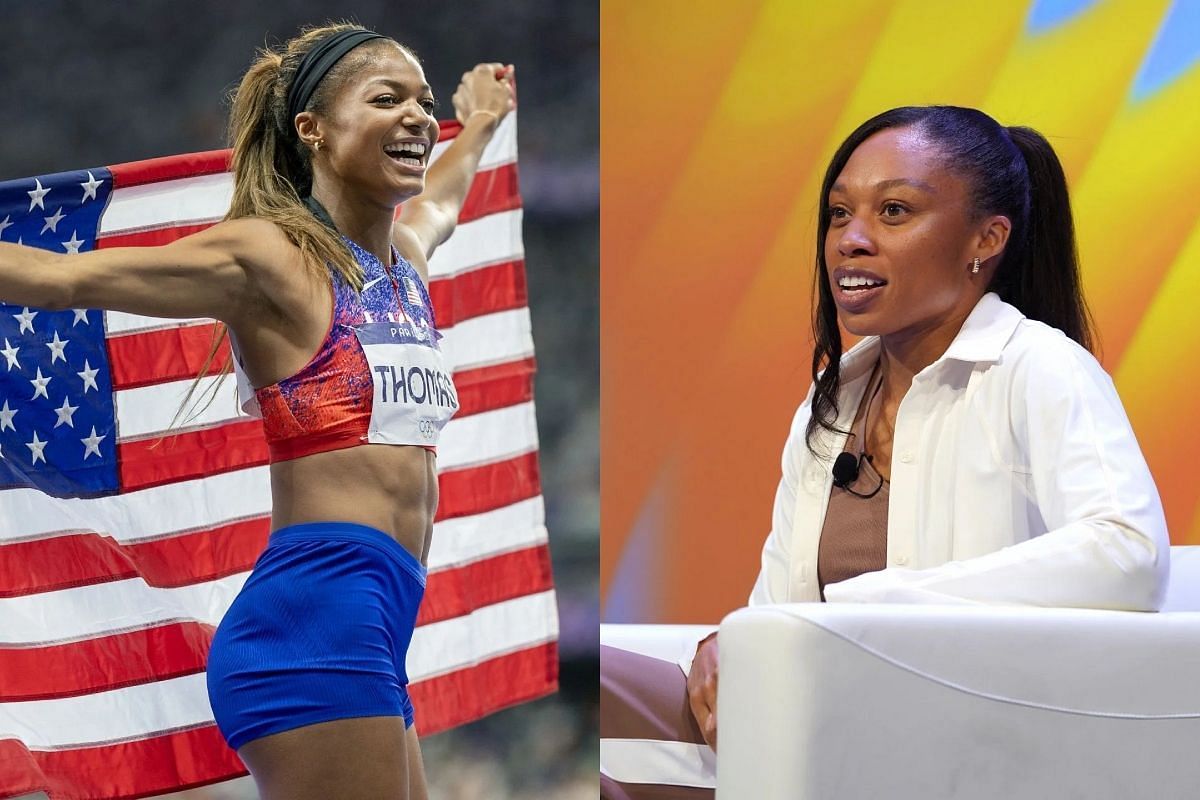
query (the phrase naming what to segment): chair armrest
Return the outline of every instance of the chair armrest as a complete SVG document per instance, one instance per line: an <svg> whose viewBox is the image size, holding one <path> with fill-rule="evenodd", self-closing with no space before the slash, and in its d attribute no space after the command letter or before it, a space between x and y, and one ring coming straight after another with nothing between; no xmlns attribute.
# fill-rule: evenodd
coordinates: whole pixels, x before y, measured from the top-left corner
<svg viewBox="0 0 1200 800"><path fill-rule="evenodd" d="M1170 547L1171 557L1170 576L1167 591L1161 611L1167 612L1186 611L1200 611L1200 546L1195 545L1185 546L1177 546Z"/></svg>
<svg viewBox="0 0 1200 800"><path fill-rule="evenodd" d="M671 662L677 662L685 656L690 658L699 640L715 630L717 626L707 625L601 624L600 629L600 645L615 647Z"/></svg>
<svg viewBox="0 0 1200 800"><path fill-rule="evenodd" d="M744 608L726 617L721 626L717 800L801 800L832 797L947 798L998 800L1016 797L1187 797L1200 785L1200 761L1192 752L1200 731L1200 613L1143 614L1107 611L989 607L807 604Z"/></svg>

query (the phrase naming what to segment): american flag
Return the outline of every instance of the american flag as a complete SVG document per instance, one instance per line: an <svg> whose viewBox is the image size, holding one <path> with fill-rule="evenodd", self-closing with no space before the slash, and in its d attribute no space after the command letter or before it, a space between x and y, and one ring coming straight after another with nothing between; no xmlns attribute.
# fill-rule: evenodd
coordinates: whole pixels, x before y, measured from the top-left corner
<svg viewBox="0 0 1200 800"><path fill-rule="evenodd" d="M198 392L215 392L214 403L167 431L214 338L212 320L169 320L88 309L56 311L0 304L0 689L0 797L44 790L52 799L146 797L247 774L214 725L203 676L211 635L267 542L270 506L267 454L259 423L238 411L233 377L202 379ZM506 117L485 152L455 233L431 259L430 293L462 404L439 444L441 499L429 561L430 578L407 662L420 731L427 735L555 690L557 678L557 621L539 477L533 394L534 360L525 282L516 159L516 119ZM0 182L0 239L62 252L162 244L202 229L222 218L233 191L226 150ZM446 122L435 159L458 132L458 123Z"/></svg>
<svg viewBox="0 0 1200 800"><path fill-rule="evenodd" d="M412 278L405 276L403 280L405 286L407 298L409 302L422 307L424 303L416 283Z"/></svg>

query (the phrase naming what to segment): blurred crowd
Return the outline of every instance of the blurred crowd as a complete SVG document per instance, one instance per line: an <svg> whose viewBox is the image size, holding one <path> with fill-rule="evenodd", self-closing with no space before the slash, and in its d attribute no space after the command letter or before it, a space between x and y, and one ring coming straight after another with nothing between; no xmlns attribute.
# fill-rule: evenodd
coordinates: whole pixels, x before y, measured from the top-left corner
<svg viewBox="0 0 1200 800"><path fill-rule="evenodd" d="M347 18L403 41L420 56L444 118L454 115L450 99L462 73L481 60L515 64L519 102L519 166L524 209L526 262L539 372L536 386L543 481L561 620L562 690L558 695L502 712L463 728L426 738L424 745L432 795L445 800L596 797L598 759L599 359L599 27L597 3L536 0L429 2L274 0L270 3L212 0L204 4L181 4L160 0L126 0L120 3L43 0L4 9L5 45L0 51L0 84L6 109L4 147L0 149L0 180L225 146L226 98L259 47L291 38L302 25ZM254 798L253 784L249 779L175 795L181 798Z"/></svg>

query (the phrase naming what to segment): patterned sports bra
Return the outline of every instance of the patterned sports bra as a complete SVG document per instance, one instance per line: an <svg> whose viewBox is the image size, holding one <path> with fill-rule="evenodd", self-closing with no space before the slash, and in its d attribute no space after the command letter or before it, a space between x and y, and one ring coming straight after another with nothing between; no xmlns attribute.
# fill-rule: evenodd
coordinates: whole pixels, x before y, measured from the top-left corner
<svg viewBox="0 0 1200 800"><path fill-rule="evenodd" d="M374 256L343 236L347 246L364 271L364 289L359 295L336 274L331 273L333 311L329 328L315 355L295 374L269 386L254 389L235 357L239 399L244 411L263 420L272 463L369 443L412 445L434 450L441 431L459 406L450 371L441 352L430 296L415 269L392 248L393 267L388 268Z"/></svg>

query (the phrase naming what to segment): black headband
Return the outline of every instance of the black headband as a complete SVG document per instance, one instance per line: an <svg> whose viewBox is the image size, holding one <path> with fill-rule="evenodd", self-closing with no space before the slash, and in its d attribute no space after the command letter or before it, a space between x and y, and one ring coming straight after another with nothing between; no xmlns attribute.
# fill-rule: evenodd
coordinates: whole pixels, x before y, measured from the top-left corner
<svg viewBox="0 0 1200 800"><path fill-rule="evenodd" d="M363 29L350 29L333 34L322 40L305 54L290 85L287 96L288 116L289 122L306 107L320 81L338 61L350 51L365 42L374 39L384 39L388 37Z"/></svg>

